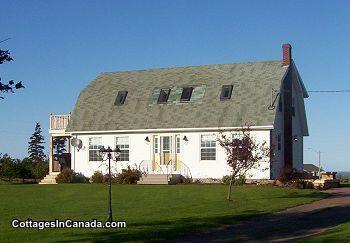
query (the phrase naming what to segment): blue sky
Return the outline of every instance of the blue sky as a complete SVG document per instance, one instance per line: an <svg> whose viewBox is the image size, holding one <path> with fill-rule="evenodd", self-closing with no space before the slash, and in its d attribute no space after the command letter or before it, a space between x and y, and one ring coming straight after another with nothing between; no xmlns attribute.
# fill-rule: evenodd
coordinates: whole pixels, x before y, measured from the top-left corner
<svg viewBox="0 0 350 243"><path fill-rule="evenodd" d="M179 66L281 59L281 44L288 42L293 45L293 57L308 90L350 89L350 26L350 1L206 1L202 0L194 1L96 1L89 0L81 1L8 1L0 0L1 7L0 24L0 40L10 37L13 39L0 44L1 49L10 49L15 61L0 66L0 74L3 80L13 79L24 82L26 88L0 102L0 152L6 152L13 156L21 158L27 155L27 143L37 120L41 123L46 140L48 139L49 113L65 114L72 110L80 91L94 78L102 72ZM310 97L306 102L310 135L305 140L305 148L311 147L322 152L322 163L327 170L350 170L348 153L350 133L348 127L350 115L350 93L340 93L320 94L310 93ZM304 149L304 163L315 163L317 153Z"/></svg>

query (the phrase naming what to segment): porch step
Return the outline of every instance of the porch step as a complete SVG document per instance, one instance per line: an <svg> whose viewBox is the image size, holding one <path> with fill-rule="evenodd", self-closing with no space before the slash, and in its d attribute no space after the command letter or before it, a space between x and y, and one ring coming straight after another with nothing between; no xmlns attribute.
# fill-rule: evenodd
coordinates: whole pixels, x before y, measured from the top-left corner
<svg viewBox="0 0 350 243"><path fill-rule="evenodd" d="M56 179L56 178L58 174L59 173L51 173L47 175L38 183L41 184L57 184Z"/></svg>
<svg viewBox="0 0 350 243"><path fill-rule="evenodd" d="M138 180L137 184L176 184L180 182L180 179L181 175L173 174L168 175L168 176L165 174L146 174L148 175L143 175L139 181Z"/></svg>

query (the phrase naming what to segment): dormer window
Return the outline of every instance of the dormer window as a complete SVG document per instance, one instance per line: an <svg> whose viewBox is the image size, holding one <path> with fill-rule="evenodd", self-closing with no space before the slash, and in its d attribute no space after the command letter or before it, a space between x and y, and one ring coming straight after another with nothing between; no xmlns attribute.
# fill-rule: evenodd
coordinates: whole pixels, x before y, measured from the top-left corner
<svg viewBox="0 0 350 243"><path fill-rule="evenodd" d="M128 91L119 91L118 93L114 104L119 106L124 104L128 93Z"/></svg>
<svg viewBox="0 0 350 243"><path fill-rule="evenodd" d="M158 99L158 103L167 103L171 89L161 89L160 92Z"/></svg>
<svg viewBox="0 0 350 243"><path fill-rule="evenodd" d="M193 89L193 87L187 87L183 88L180 100L181 102L185 102L190 101Z"/></svg>
<svg viewBox="0 0 350 243"><path fill-rule="evenodd" d="M233 85L223 85L222 88L220 98L220 100L227 100L231 99L232 89L233 89Z"/></svg>

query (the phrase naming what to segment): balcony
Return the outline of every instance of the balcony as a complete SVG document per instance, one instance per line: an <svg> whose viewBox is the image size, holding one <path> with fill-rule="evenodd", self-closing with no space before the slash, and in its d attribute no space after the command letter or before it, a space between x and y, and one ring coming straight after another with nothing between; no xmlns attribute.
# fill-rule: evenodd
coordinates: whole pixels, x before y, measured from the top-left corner
<svg viewBox="0 0 350 243"><path fill-rule="evenodd" d="M65 133L66 128L70 120L71 116L70 112L68 115L53 115L51 112L50 117L50 133Z"/></svg>

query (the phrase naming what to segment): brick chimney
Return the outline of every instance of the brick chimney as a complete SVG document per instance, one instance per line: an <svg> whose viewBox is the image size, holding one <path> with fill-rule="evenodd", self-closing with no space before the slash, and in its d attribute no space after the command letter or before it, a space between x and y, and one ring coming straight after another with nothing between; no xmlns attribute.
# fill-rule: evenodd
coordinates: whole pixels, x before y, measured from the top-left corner
<svg viewBox="0 0 350 243"><path fill-rule="evenodd" d="M291 50L292 48L290 44L288 42L287 44L283 44L282 46L283 52L283 63L282 61L283 66L287 66L291 64L292 56Z"/></svg>

